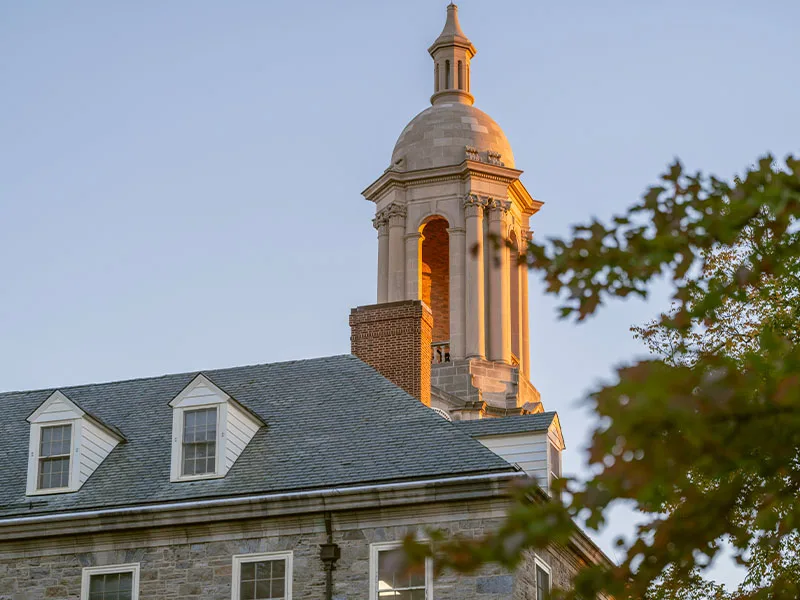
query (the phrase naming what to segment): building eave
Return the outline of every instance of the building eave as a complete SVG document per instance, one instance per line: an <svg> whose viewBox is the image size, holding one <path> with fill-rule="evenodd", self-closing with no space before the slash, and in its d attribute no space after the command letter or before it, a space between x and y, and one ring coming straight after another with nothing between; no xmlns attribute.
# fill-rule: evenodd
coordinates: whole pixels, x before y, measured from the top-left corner
<svg viewBox="0 0 800 600"><path fill-rule="evenodd" d="M518 181L523 171L507 167L467 159L457 165L409 171L402 171L389 168L375 181L362 191L362 195L369 201L376 202L384 192L392 187L405 187L428 183L434 183L440 180L453 179L466 179L471 176L492 178L511 186ZM527 197L535 203L522 185L521 189L525 194L519 194L521 198Z"/></svg>

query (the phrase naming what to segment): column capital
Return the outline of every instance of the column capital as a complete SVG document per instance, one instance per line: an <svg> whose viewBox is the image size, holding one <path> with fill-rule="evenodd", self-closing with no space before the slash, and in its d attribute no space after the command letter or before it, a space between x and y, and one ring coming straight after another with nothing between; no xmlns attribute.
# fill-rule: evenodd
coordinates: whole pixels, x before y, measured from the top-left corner
<svg viewBox="0 0 800 600"><path fill-rule="evenodd" d="M375 217L372 221L373 226L378 232L378 236L388 235L388 219L384 213L386 211L380 211Z"/></svg>
<svg viewBox="0 0 800 600"><path fill-rule="evenodd" d="M481 216L487 204L487 198L473 194L469 194L464 198L465 216L469 217Z"/></svg>
<svg viewBox="0 0 800 600"><path fill-rule="evenodd" d="M407 212L406 207L402 204L395 202L377 213L375 219L379 225L383 224L387 224L391 227L396 227L405 226L406 216Z"/></svg>
<svg viewBox="0 0 800 600"><path fill-rule="evenodd" d="M507 200L497 199L489 199L487 204L490 216L490 220L503 220L509 211L511 206L511 202Z"/></svg>
<svg viewBox="0 0 800 600"><path fill-rule="evenodd" d="M446 230L449 236L457 235L465 235L466 233L466 229L462 227L455 227L451 228L447 228Z"/></svg>
<svg viewBox="0 0 800 600"><path fill-rule="evenodd" d="M415 240L424 241L425 237L423 233L419 232L413 232L405 235L404 238L406 240Z"/></svg>

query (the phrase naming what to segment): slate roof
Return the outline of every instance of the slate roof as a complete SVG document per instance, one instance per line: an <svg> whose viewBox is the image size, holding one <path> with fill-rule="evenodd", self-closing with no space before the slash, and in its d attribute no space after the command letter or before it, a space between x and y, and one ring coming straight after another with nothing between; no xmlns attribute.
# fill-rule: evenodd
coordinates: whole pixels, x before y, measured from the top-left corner
<svg viewBox="0 0 800 600"><path fill-rule="evenodd" d="M127 441L117 446L78 492L29 497L25 495L30 425L25 420L55 389L0 394L0 457L3 483L0 487L0 518L72 510L80 510L204 498L256 494L512 470L509 464L373 370L354 356L342 356L206 371L201 372L220 388L263 419L267 427L262 427L223 479L170 483L172 408L167 404L199 374L195 372L110 383L58 388L84 410L121 431Z"/></svg>
<svg viewBox="0 0 800 600"><path fill-rule="evenodd" d="M463 431L473 437L483 436L547 431L556 416L556 412L552 411L527 415L514 416L499 418L462 421L455 422L456 426Z"/></svg>

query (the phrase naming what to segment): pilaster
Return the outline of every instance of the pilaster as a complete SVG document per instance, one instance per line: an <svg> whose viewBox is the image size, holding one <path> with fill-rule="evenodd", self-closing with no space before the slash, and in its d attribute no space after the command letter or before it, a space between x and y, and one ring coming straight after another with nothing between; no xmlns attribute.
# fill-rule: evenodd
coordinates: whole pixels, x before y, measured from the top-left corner
<svg viewBox="0 0 800 600"><path fill-rule="evenodd" d="M466 241L466 228L452 227L447 230L449 238L450 314L450 351L452 360L458 360L464 358L466 354L466 326L465 291L466 251L465 247Z"/></svg>
<svg viewBox="0 0 800 600"><path fill-rule="evenodd" d="M490 263L489 270L489 359L510 364L511 360L510 323L508 318L510 314L510 289L509 250L505 244L505 239L510 201L494 199L488 203L489 215L489 233L493 238L488 254Z"/></svg>
<svg viewBox="0 0 800 600"><path fill-rule="evenodd" d="M388 276L388 302L400 301L405 299L405 264L404 237L407 211L405 206L395 203L386 208L386 215L388 219L389 239Z"/></svg>
<svg viewBox="0 0 800 600"><path fill-rule="evenodd" d="M483 219L486 199L470 193L464 200L466 240L465 249L466 258L465 305L466 337L466 356L484 358L486 354L485 343L484 297L485 290L484 279L483 244Z"/></svg>

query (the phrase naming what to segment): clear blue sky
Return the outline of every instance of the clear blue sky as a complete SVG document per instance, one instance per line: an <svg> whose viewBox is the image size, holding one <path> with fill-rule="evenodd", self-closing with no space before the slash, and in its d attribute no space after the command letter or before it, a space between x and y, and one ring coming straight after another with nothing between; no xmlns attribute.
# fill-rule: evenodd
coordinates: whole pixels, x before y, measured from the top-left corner
<svg viewBox="0 0 800 600"><path fill-rule="evenodd" d="M404 125L428 104L433 73L426 49L443 27L446 0L342 1L28 2L0 3L0 390L50 387L349 352L348 309L375 301L377 238L370 222L374 208L359 195L388 166L393 145ZM675 0L671 2L462 0L460 22L478 49L471 73L476 105L494 117L507 133L528 190L546 205L531 223L537 236L562 235L577 221L608 216L634 201L676 155L689 166L729 176L768 150L780 156L798 150L800 91L798 80L800 3L788 0ZM665 307L663 294L648 302L618 303L580 327L555 319L554 303L531 278L532 378L549 410L559 410L568 446L565 468L578 472L591 421L577 403L594 384L612 378L614 367L643 351L627 330Z"/></svg>

